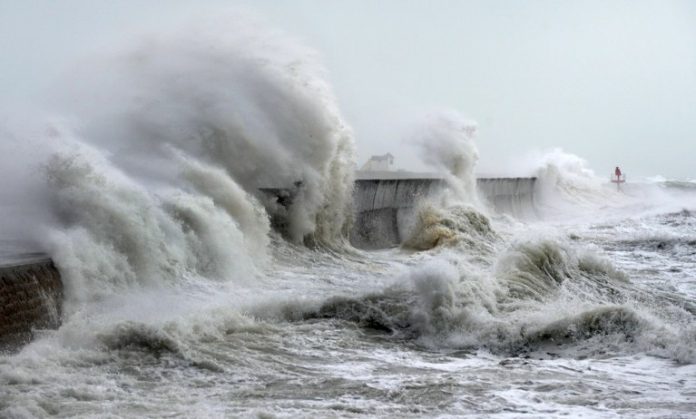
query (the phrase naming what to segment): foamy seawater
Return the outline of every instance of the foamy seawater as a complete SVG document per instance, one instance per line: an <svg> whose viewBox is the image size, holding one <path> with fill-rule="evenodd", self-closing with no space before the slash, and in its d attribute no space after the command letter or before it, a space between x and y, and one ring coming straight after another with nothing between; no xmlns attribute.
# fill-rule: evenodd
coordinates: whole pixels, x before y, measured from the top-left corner
<svg viewBox="0 0 696 419"><path fill-rule="evenodd" d="M465 239L423 253L397 249L365 253L327 254L277 242L271 266L244 290L221 287L193 287L107 299L68 320L60 330L48 333L15 355L3 355L0 368L4 417L61 416L295 416L389 417L474 414L504 416L655 416L688 417L696 406L694 305L696 236L693 227L695 215L687 210L626 218L621 222L547 224L540 233L539 221L522 224L494 218L491 227L515 232L496 236L478 254Z"/></svg>

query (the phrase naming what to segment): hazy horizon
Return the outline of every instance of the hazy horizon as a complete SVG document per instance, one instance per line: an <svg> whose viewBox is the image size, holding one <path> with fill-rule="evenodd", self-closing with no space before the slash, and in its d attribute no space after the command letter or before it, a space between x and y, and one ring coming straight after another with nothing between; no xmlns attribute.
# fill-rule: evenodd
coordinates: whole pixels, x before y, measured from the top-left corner
<svg viewBox="0 0 696 419"><path fill-rule="evenodd" d="M182 0L169 2L142 2L94 3L86 1L48 2L0 2L0 50L5 62L0 74L4 108L33 102L80 58L118 48L140 33L146 34L190 20L192 15L212 15L240 8L256 15L319 52L345 117L355 132L358 166L373 154L394 153L397 167L414 170L423 169L414 150L401 144L411 120L434 108L452 108L478 122L479 171L489 173L515 170L522 157L556 148L582 157L599 176L607 174L619 163L631 177L660 175L672 178L696 178L691 162L696 143L696 3L683 1L593 2L465 2L443 1L431 3L393 1L373 2L210 1L204 6Z"/></svg>

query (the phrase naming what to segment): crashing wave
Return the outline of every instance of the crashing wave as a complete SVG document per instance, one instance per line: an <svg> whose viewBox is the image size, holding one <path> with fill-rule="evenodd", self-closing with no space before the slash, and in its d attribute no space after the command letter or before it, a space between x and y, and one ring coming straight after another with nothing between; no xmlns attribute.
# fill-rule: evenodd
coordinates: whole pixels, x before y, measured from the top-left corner
<svg viewBox="0 0 696 419"><path fill-rule="evenodd" d="M235 16L231 22L207 22L188 31L153 36L105 59L95 61L61 86L54 102L62 119L54 121L48 131L33 138L40 146L48 190L40 190L48 214L27 224L36 225L38 238L64 275L69 303L89 301L120 292L134 286L172 286L195 278L216 281L240 281L255 276L269 258L269 213L276 209L260 189L302 185L285 207L289 240L339 248L345 243L351 220L353 161L352 133L342 118L315 52L244 17Z"/></svg>
<svg viewBox="0 0 696 419"><path fill-rule="evenodd" d="M430 204L426 204L417 209L415 215L416 219L406 239L402 244L403 248L418 250L427 250L441 246L463 245L471 249L476 249L482 252L489 252L491 248L490 242L497 237L487 217L471 207L465 206L455 206L442 209L437 208Z"/></svg>
<svg viewBox="0 0 696 419"><path fill-rule="evenodd" d="M467 119L457 111L447 109L432 112L424 117L416 127L410 142L418 147L424 163L443 173L450 189L450 193L445 196L447 205L456 205L467 204L476 206L480 205L476 191L476 177L474 171L479 158L477 148L473 140L477 129L477 123Z"/></svg>
<svg viewBox="0 0 696 419"><path fill-rule="evenodd" d="M670 357L680 362L694 362L696 353L688 350L691 340L680 336L682 325L672 323L674 312L646 311L644 307L658 307L662 304L678 311L677 302L644 293L629 282L624 274L604 259L588 251L578 251L552 239L515 244L499 258L491 273L475 273L467 263L436 260L423 267L412 270L410 276L383 291L360 297L334 297L316 308L305 311L303 318L335 318L356 323L368 329L388 333L398 339L414 339L423 345L470 350L483 349L498 353L516 356L526 355L583 357L642 351ZM646 298L661 301L646 302Z"/></svg>

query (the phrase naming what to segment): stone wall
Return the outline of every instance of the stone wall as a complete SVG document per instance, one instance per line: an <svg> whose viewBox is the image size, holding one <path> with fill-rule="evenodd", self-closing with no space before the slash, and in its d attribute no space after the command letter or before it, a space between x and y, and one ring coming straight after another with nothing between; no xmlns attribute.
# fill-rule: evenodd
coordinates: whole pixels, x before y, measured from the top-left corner
<svg viewBox="0 0 696 419"><path fill-rule="evenodd" d="M36 257L30 259L12 263L0 264L0 350L6 350L15 348L29 341L38 330L57 328L60 324L63 293L63 285L58 271L50 259L43 257Z"/></svg>

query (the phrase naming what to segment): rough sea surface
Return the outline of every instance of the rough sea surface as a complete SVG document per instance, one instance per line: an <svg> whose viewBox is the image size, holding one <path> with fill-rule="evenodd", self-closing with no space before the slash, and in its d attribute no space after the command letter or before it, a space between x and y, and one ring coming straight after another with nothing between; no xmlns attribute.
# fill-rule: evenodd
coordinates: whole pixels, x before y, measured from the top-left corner
<svg viewBox="0 0 696 419"><path fill-rule="evenodd" d="M447 243L423 253L398 248L367 253L356 250L341 252L315 251L275 238L270 264L242 287L191 282L176 288L138 290L101 300L72 315L59 331L49 331L19 353L0 357L1 406L2 417L73 416L97 417L164 416L213 417L263 415L282 417L397 417L487 415L515 417L585 416L689 417L696 408L696 305L696 206L680 210L616 216L617 208L595 211L591 220L521 221L493 216L488 234L474 243L465 227Z"/></svg>

